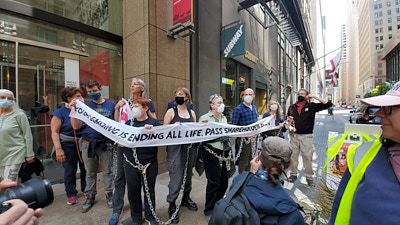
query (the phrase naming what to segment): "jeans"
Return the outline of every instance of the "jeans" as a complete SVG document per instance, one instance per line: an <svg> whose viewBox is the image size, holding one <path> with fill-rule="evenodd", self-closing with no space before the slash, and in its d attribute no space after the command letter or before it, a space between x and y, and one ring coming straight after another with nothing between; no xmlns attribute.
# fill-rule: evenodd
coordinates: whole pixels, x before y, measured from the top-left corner
<svg viewBox="0 0 400 225"><path fill-rule="evenodd" d="M76 186L76 180L77 166L78 164L80 169L81 187L81 191L83 192L85 191L86 183L86 172L83 161L82 163L80 162L77 150L75 143L71 144L72 143L67 143L61 142L62 148L64 152L65 156L65 160L62 164L64 168L64 181L65 189L67 197L69 197L76 196L78 192L77 193Z"/></svg>

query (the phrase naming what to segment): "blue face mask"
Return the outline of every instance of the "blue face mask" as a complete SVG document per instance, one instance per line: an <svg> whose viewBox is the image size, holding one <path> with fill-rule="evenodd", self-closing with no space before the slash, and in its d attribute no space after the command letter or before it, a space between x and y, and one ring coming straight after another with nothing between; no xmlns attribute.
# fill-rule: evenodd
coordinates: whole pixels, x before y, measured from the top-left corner
<svg viewBox="0 0 400 225"><path fill-rule="evenodd" d="M89 98L96 101L97 100L101 97L101 93L100 92L98 93L90 93L88 94Z"/></svg>
<svg viewBox="0 0 400 225"><path fill-rule="evenodd" d="M4 108L8 108L10 106L14 104L14 102L10 100L9 101L6 97L6 99L0 99L0 107Z"/></svg>

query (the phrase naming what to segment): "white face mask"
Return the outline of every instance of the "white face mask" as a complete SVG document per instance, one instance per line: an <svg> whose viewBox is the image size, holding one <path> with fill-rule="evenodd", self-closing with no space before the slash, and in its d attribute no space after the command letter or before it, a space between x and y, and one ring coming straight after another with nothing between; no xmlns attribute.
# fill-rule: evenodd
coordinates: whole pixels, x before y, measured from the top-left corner
<svg viewBox="0 0 400 225"><path fill-rule="evenodd" d="M279 107L275 104L270 106L271 111L276 111L278 108Z"/></svg>
<svg viewBox="0 0 400 225"><path fill-rule="evenodd" d="M139 108L133 107L132 109L132 113L134 118L140 118L142 114L142 112Z"/></svg>
<svg viewBox="0 0 400 225"><path fill-rule="evenodd" d="M247 103L251 103L253 99L253 97L248 95L244 97L243 100Z"/></svg>
<svg viewBox="0 0 400 225"><path fill-rule="evenodd" d="M224 111L225 105L222 103L221 105L217 107L217 112L219 113L223 113Z"/></svg>

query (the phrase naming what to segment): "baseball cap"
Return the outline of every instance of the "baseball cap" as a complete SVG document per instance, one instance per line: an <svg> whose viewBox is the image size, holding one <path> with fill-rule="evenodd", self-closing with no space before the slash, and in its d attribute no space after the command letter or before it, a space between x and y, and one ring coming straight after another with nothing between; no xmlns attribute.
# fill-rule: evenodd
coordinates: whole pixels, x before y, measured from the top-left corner
<svg viewBox="0 0 400 225"><path fill-rule="evenodd" d="M282 160L286 162L289 162L292 154L292 147L290 143L286 140L282 138L278 137L268 137L263 141L261 153L263 157L273 161L280 161Z"/></svg>
<svg viewBox="0 0 400 225"><path fill-rule="evenodd" d="M376 106L389 106L400 105L400 82L398 82L384 95L383 95L367 98L360 100L363 103L367 105Z"/></svg>

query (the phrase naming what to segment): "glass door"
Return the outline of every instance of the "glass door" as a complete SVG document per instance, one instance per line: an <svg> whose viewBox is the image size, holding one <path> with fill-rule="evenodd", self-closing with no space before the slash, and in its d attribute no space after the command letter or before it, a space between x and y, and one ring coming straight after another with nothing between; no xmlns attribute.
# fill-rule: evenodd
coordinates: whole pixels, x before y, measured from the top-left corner
<svg viewBox="0 0 400 225"><path fill-rule="evenodd" d="M64 60L60 55L59 51L41 48L33 46L20 44L18 47L18 95L20 108L24 110L29 120L33 136L33 148L36 156L42 159L49 157L53 146L51 138L50 121L50 113L58 108L57 103L61 102L60 91L64 86Z"/></svg>
<svg viewBox="0 0 400 225"><path fill-rule="evenodd" d="M3 89L8 89L15 93L16 89L15 70L15 43L6 41L0 40L0 88Z"/></svg>

